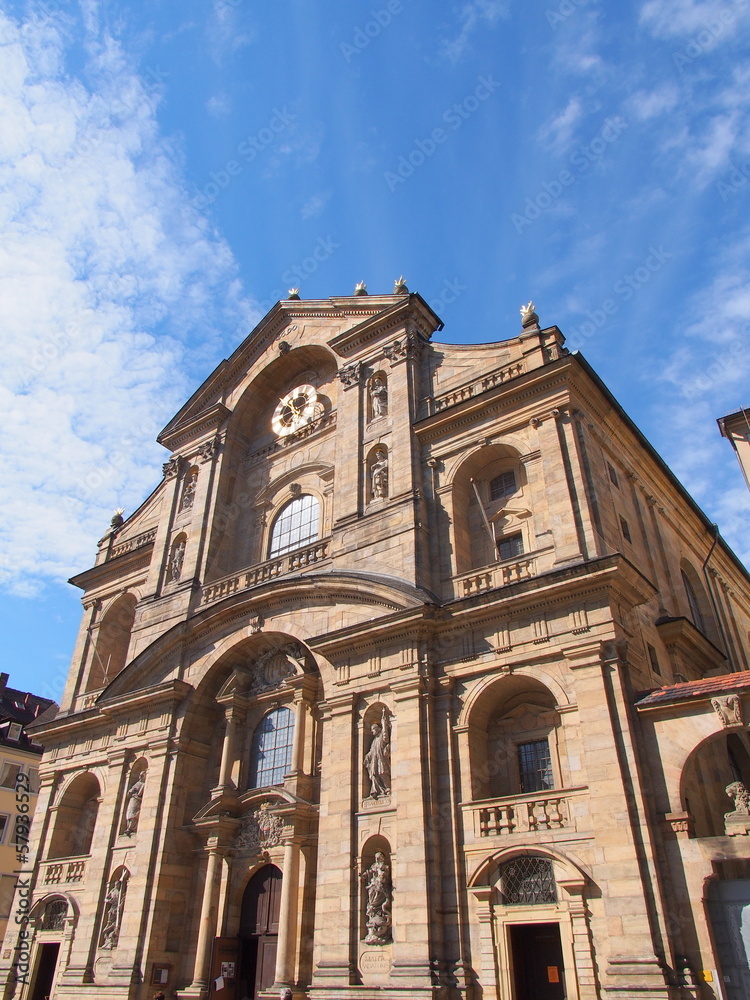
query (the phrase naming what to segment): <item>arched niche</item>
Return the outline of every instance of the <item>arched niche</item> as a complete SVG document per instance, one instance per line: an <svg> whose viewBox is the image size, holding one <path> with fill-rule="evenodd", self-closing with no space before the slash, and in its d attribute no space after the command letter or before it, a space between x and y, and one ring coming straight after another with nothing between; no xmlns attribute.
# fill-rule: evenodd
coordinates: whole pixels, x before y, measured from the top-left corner
<svg viewBox="0 0 750 1000"><path fill-rule="evenodd" d="M453 476L451 493L457 573L489 565L532 550L535 546L530 527L531 515L523 500L527 485L526 472L517 450L509 445L487 445L478 449L461 463Z"/></svg>
<svg viewBox="0 0 750 1000"><path fill-rule="evenodd" d="M129 772L126 785L124 806L119 831L121 835L132 836L137 832L139 821L148 768L148 762L145 757L140 757L133 764Z"/></svg>
<svg viewBox="0 0 750 1000"><path fill-rule="evenodd" d="M124 866L119 866L113 871L108 880L102 908L101 927L99 935L99 949L112 950L117 947L121 928L126 895L130 876L130 871Z"/></svg>
<svg viewBox="0 0 750 1000"><path fill-rule="evenodd" d="M86 691L98 690L120 673L126 663L137 602L134 594L126 593L116 599L104 613L98 628L86 685Z"/></svg>
<svg viewBox="0 0 750 1000"><path fill-rule="evenodd" d="M57 807L48 855L49 859L89 856L95 827L101 795L100 785L94 774L88 772L78 776L72 781L64 792Z"/></svg>
<svg viewBox="0 0 750 1000"><path fill-rule="evenodd" d="M188 539L186 532L180 532L173 540L169 550L168 562L166 569L166 581L170 584L177 584L183 576L183 571Z"/></svg>
<svg viewBox="0 0 750 1000"><path fill-rule="evenodd" d="M365 460L366 474L365 489L366 503L385 499L391 494L391 472L388 447L379 441L369 451Z"/></svg>
<svg viewBox="0 0 750 1000"><path fill-rule="evenodd" d="M680 777L680 796L682 808L692 817L692 830L695 837L723 836L725 832L724 816L734 810L732 798L726 794L726 787L739 780L750 790L750 735L744 728L731 732L720 732L700 743L687 758Z"/></svg>
<svg viewBox="0 0 750 1000"><path fill-rule="evenodd" d="M467 721L466 731L471 793L474 799L498 798L535 792L560 787L565 783L560 764L562 738L560 720L553 692L538 680L527 675L515 674L499 678L484 689L474 702Z"/></svg>

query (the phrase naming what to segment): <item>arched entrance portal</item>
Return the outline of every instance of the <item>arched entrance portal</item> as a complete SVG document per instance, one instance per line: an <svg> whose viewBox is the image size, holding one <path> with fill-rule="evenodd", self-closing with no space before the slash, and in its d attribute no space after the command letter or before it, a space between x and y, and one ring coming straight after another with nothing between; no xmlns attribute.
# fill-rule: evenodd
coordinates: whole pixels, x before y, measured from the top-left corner
<svg viewBox="0 0 750 1000"><path fill-rule="evenodd" d="M282 873L275 865L265 865L251 878L245 890L242 901L239 936L240 940L239 996L256 1000L260 991L269 988L274 983L280 907Z"/></svg>

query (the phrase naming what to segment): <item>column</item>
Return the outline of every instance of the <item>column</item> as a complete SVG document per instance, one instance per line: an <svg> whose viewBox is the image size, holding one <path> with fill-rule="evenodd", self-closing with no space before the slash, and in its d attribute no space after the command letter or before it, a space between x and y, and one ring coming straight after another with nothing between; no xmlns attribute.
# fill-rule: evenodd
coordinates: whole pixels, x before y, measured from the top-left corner
<svg viewBox="0 0 750 1000"><path fill-rule="evenodd" d="M216 931L217 889L218 875L222 858L222 852L218 845L218 837L209 837L207 844L208 854L208 861L202 902L195 962L192 983L182 995L207 995L208 983L212 946Z"/></svg>
<svg viewBox="0 0 750 1000"><path fill-rule="evenodd" d="M284 846L283 875L281 893L275 977L275 987L292 987L295 981L296 953L296 943L298 919L299 878L300 858L300 846L294 838L289 838Z"/></svg>

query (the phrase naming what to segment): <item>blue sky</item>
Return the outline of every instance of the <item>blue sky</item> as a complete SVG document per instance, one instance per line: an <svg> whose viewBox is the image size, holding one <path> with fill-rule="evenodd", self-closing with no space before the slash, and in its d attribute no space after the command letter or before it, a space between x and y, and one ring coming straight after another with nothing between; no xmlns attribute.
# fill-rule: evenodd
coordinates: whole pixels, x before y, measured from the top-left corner
<svg viewBox="0 0 750 1000"><path fill-rule="evenodd" d="M153 439L184 399L290 287L299 285L303 299L348 294L364 279L372 292L389 292L401 273L446 322L440 340L485 343L517 334L520 305L533 297L543 325L557 324L589 361L743 558L750 556L750 502L730 445L720 437L714 418L750 402L748 391L750 204L750 0L458 0L280 0L270 5L251 0L47 0L31 3L0 2L0 327L4 344L0 388L0 503L0 623L4 637L2 666L16 686L59 697L80 617L79 594L64 581L89 565L114 508L132 511L157 483L166 453Z"/></svg>

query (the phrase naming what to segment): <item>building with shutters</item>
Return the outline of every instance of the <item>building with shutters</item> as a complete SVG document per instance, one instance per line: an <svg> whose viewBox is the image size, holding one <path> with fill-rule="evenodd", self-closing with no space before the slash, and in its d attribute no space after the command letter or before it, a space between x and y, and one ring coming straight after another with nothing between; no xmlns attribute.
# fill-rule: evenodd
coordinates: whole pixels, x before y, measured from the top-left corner
<svg viewBox="0 0 750 1000"><path fill-rule="evenodd" d="M13 971L18 937L6 934L1 967L6 998L168 998L235 1000L280 995L316 1000L439 997L449 1000L740 997L744 962L737 915L750 899L750 743L747 735L749 582L744 568L581 356L567 353L558 327L542 327L530 303L516 331L502 325L491 344L440 343L441 322L424 300L399 281L393 294L281 301L191 397L159 436L169 453L162 481L134 514L115 516L92 566L71 581L83 591L83 620L60 712L35 731L47 748L41 772L40 822L34 824L27 980Z"/></svg>

